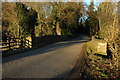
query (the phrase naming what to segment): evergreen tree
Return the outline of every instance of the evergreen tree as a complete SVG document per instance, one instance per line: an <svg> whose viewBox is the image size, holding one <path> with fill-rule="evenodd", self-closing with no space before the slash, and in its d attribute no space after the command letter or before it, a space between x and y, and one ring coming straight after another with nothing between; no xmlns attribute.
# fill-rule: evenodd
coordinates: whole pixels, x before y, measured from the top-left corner
<svg viewBox="0 0 120 80"><path fill-rule="evenodd" d="M98 26L99 21L97 17L97 13L98 12L94 11L94 3L92 1L88 8L88 12L87 10L88 17L86 21L86 27L88 27L91 37L93 35L97 35L99 30L99 24Z"/></svg>

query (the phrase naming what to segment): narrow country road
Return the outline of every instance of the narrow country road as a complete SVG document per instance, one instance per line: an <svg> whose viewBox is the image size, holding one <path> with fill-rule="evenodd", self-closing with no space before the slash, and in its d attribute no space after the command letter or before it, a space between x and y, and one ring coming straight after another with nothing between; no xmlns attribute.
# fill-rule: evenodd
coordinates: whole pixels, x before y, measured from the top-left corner
<svg viewBox="0 0 120 80"><path fill-rule="evenodd" d="M5 78L66 78L69 74L73 68L78 58L81 53L80 53L83 47L83 46L87 39L87 36L79 36L79 37L73 40L60 42L37 49L27 52L25 52L21 54L19 54L5 58L3 59L2 68L2 77Z"/></svg>

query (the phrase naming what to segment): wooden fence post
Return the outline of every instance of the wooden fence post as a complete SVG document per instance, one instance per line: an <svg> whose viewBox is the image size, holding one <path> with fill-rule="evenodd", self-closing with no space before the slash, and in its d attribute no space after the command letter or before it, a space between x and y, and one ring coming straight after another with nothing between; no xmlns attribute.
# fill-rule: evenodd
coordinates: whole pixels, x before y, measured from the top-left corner
<svg viewBox="0 0 120 80"><path fill-rule="evenodd" d="M27 44L26 40L26 36L24 39L24 48L26 48L26 42Z"/></svg>
<svg viewBox="0 0 120 80"><path fill-rule="evenodd" d="M28 39L28 48L30 48L30 44Z"/></svg>
<svg viewBox="0 0 120 80"><path fill-rule="evenodd" d="M21 48L23 48L23 37L21 37Z"/></svg>
<svg viewBox="0 0 120 80"><path fill-rule="evenodd" d="M8 43L9 49L9 51L11 46L10 45L10 38L8 38Z"/></svg>

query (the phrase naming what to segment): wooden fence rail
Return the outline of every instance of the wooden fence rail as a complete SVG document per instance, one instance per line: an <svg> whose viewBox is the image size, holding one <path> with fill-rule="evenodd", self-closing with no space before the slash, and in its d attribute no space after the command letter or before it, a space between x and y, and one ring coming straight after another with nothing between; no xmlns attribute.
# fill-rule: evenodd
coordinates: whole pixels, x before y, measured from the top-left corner
<svg viewBox="0 0 120 80"><path fill-rule="evenodd" d="M32 42L22 37L23 38L7 38L6 40L2 40L2 43L0 43L0 48L2 52L4 52L8 51L21 49L32 48Z"/></svg>

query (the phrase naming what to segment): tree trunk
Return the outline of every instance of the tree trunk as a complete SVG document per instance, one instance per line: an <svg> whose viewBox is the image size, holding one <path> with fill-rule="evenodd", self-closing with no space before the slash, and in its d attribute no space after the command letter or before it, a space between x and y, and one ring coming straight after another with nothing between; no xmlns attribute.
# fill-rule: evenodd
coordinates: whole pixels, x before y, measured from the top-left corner
<svg viewBox="0 0 120 80"><path fill-rule="evenodd" d="M99 21L99 33L101 30L100 19L98 17Z"/></svg>
<svg viewBox="0 0 120 80"><path fill-rule="evenodd" d="M57 35L61 35L61 28L58 26L60 26L58 20L56 23L56 31Z"/></svg>

